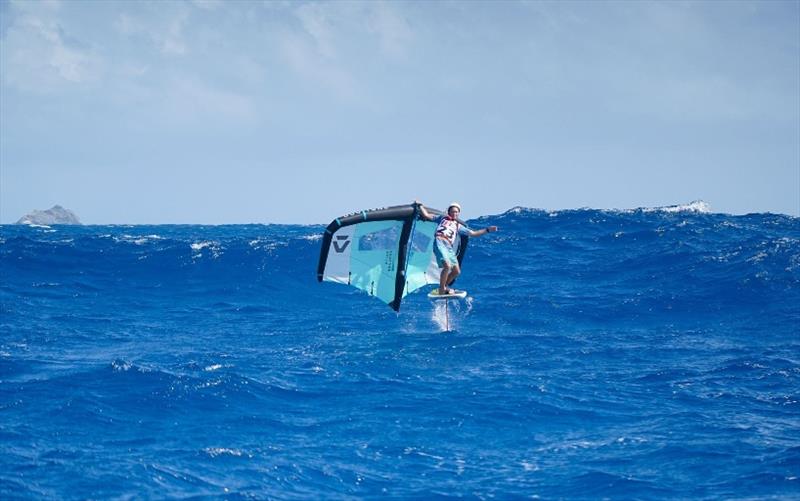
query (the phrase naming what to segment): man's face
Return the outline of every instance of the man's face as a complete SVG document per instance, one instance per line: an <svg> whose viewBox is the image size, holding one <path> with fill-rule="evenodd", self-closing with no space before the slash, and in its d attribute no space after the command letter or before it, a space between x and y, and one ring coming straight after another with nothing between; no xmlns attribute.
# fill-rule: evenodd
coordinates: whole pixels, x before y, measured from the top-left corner
<svg viewBox="0 0 800 501"><path fill-rule="evenodd" d="M456 218L459 216L460 212L460 210L456 207L454 206L449 208L448 213L450 217Z"/></svg>

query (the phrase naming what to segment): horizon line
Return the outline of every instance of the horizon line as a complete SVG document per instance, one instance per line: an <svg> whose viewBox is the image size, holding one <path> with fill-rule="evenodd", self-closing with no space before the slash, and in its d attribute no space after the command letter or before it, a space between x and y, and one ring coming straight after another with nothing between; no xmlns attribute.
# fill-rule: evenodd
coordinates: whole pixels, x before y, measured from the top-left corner
<svg viewBox="0 0 800 501"><path fill-rule="evenodd" d="M549 209L536 207L514 206L500 213L486 214L466 219L467 221L502 216L515 211L540 212L551 214L563 212L590 211L613 212L638 212L684 213L697 214L737 216L760 215L778 215L793 218L800 218L800 214L796 215L780 212L767 211L763 212L751 212L733 213L712 211L709 203L702 200L696 200L685 204L679 204L663 206L626 208L599 208L586 206L573 208ZM128 222L67 224L57 223L42 225L14 222L0 222L0 226L29 226L33 227L54 226L185 226L189 225L198 226L234 226L257 225L267 226L272 225L299 226L324 226L329 223L321 222L309 223L287 222L229 222L215 223L193 222ZM375 210L373 208L364 210Z"/></svg>

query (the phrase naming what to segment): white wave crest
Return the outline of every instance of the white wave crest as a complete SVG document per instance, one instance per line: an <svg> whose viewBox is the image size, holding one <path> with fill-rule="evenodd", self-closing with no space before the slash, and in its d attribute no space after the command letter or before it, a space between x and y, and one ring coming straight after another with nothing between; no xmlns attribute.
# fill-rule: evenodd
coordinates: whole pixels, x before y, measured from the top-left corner
<svg viewBox="0 0 800 501"><path fill-rule="evenodd" d="M208 249L214 259L218 258L222 253L223 248L219 242L213 241L201 241L190 244L190 247L194 252L191 259L197 259L203 256L203 250Z"/></svg>
<svg viewBox="0 0 800 501"><path fill-rule="evenodd" d="M164 240L164 237L155 234L142 236L131 235L127 234L123 234L118 237L113 237L116 242L121 242L130 243L141 246L146 244L151 241ZM101 237L106 237L106 235L102 235Z"/></svg>
<svg viewBox="0 0 800 501"><path fill-rule="evenodd" d="M132 362L117 359L117 360L112 361L111 366L113 371L118 372L126 372L130 370L133 366Z"/></svg>
<svg viewBox="0 0 800 501"><path fill-rule="evenodd" d="M642 208L642 212L656 212L677 213L681 212L704 213L711 213L711 207L707 202L700 200L696 200L687 204L648 208Z"/></svg>
<svg viewBox="0 0 800 501"><path fill-rule="evenodd" d="M208 447L202 450L207 454L212 457L226 456L240 457L244 456L249 457L253 456L240 450L222 447Z"/></svg>
<svg viewBox="0 0 800 501"><path fill-rule="evenodd" d="M271 239L265 238L257 238L257 239L250 241L249 244L254 250L264 250L271 251L278 248L287 247L289 242L283 241L279 241Z"/></svg>
<svg viewBox="0 0 800 501"><path fill-rule="evenodd" d="M500 216L513 215L545 214L550 217L557 217L564 213L569 213L592 210L598 210L611 213L628 213L641 212L650 213L654 212L677 213L687 212L690 213L711 213L712 211L710 204L702 200L696 200L689 203L666 206L650 207L642 207L631 209L593 209L589 207L554 209L549 209L529 208L521 206L516 206L500 214ZM492 216L482 216L477 220L482 220Z"/></svg>

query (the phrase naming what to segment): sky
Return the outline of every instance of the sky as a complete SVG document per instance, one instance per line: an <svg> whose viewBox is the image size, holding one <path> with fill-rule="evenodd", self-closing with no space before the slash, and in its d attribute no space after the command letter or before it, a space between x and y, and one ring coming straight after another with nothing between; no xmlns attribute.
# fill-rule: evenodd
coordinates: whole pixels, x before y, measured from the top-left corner
<svg viewBox="0 0 800 501"><path fill-rule="evenodd" d="M800 216L800 1L564 1L315 2L186 0L150 2L116 1L0 0L0 223L12 223L30 211L62 204L88 224L229 223L281 223L324 224L345 213L418 201L440 209L457 200L466 219L500 213L516 206L546 209L656 207L705 200L713 211L729 213L772 212Z"/></svg>

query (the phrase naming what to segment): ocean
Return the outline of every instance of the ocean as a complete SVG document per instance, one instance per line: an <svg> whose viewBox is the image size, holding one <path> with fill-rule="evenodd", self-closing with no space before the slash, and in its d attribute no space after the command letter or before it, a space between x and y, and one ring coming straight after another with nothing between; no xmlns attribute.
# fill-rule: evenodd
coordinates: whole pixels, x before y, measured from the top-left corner
<svg viewBox="0 0 800 501"><path fill-rule="evenodd" d="M468 299L433 304L422 290L405 298L399 313L352 287L315 281L324 221L318 225L0 226L0 499L278 499L799 499L800 488L800 219L780 214L728 215L708 212L695 205L657 209L548 211L520 208L470 221L476 229L494 223L500 231L470 241L457 287L470 291Z"/></svg>

